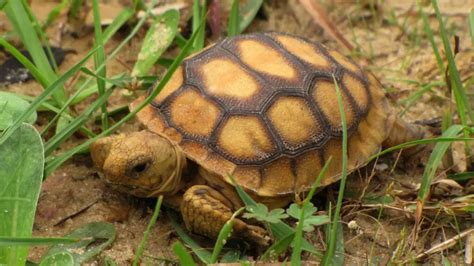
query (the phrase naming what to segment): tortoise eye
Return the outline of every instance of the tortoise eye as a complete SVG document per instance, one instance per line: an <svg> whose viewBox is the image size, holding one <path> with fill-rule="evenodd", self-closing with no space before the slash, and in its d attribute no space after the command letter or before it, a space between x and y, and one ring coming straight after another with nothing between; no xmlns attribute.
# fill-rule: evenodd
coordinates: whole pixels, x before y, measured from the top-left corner
<svg viewBox="0 0 474 266"><path fill-rule="evenodd" d="M131 167L129 171L129 175L133 178L139 178L142 173L146 171L149 167L150 166L150 162L146 161L144 162L142 162L138 163L132 167Z"/></svg>
<svg viewBox="0 0 474 266"><path fill-rule="evenodd" d="M133 167L132 171L138 173L143 173L141 172L145 171L148 166L148 164L146 163L141 163Z"/></svg>

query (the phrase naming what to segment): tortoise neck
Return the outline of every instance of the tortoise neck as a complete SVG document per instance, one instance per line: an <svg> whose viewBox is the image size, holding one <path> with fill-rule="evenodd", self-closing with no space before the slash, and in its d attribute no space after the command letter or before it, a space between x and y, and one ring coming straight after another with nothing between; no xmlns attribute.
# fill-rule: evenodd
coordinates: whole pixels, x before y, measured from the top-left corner
<svg viewBox="0 0 474 266"><path fill-rule="evenodd" d="M187 160L185 155L181 148L176 144L170 140L165 137L161 137L163 141L169 143L165 146L167 151L160 152L155 155L159 157L164 156L168 157L164 159L170 163L160 166L164 170L159 173L161 175L165 175L167 179L157 178L163 180L162 182L156 184L155 188L150 191L152 191L148 197L155 197L159 195L174 195L178 193L182 189L184 181L183 180L183 175L187 166Z"/></svg>

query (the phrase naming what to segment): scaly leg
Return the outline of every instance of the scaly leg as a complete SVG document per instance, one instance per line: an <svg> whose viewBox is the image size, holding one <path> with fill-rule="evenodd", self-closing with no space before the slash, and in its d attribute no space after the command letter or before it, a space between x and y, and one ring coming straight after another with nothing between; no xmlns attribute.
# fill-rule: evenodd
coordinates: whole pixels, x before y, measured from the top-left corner
<svg viewBox="0 0 474 266"><path fill-rule="evenodd" d="M387 138L384 142L382 146L389 147L398 145L406 142L423 139L429 135L429 133L426 129L421 126L414 124L408 123L401 119L397 117L395 119L391 129ZM422 151L427 149L427 145L417 146L407 149L406 148L405 156L410 156L418 153Z"/></svg>
<svg viewBox="0 0 474 266"><path fill-rule="evenodd" d="M187 229L195 233L216 239L222 227L231 217L233 213L233 204L218 191L208 186L202 185L194 185L185 192L181 206L181 213ZM252 242L261 247L267 247L270 243L270 238L267 232L261 227L250 225L239 219L234 219L233 237L238 238L243 238Z"/></svg>

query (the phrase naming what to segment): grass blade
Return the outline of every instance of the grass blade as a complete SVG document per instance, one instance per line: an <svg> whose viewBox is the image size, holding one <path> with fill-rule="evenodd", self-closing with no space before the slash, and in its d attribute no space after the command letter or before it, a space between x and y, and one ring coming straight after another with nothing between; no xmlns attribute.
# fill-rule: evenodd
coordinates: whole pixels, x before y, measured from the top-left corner
<svg viewBox="0 0 474 266"><path fill-rule="evenodd" d="M235 218L246 208L244 207L243 207L238 210L234 212L230 219L226 222L220 231L213 250L210 262L212 264L216 263L219 255L227 240L231 235Z"/></svg>
<svg viewBox="0 0 474 266"><path fill-rule="evenodd" d="M283 238L280 239L270 246L260 258L262 260L270 260L277 257L282 253L286 251L292 242L293 242L295 235L296 234L292 233Z"/></svg>
<svg viewBox="0 0 474 266"><path fill-rule="evenodd" d="M471 8L471 9L468 20L469 20L469 24L470 34L473 47L474 45L474 8Z"/></svg>
<svg viewBox="0 0 474 266"><path fill-rule="evenodd" d="M459 114L461 121L464 126L467 126L467 121L465 117L467 113L472 123L474 121L474 114L470 106L466 92L461 81L459 72L455 63L453 52L449 41L447 32L436 0L432 0L432 2L439 25L440 34L442 39L444 48L448 61L448 65L449 75L451 79L454 94L456 102L458 114Z"/></svg>
<svg viewBox="0 0 474 266"><path fill-rule="evenodd" d="M419 190L418 197L418 201L424 202L428 196L431 183L441 162L446 151L452 142L438 142L435 146L431 154L423 174L421 186ZM453 125L445 131L442 135L442 137L453 138L459 134L464 128L462 125Z"/></svg>
<svg viewBox="0 0 474 266"><path fill-rule="evenodd" d="M233 1L229 18L227 34L229 36L234 36L239 34L239 1L237 0L233 0Z"/></svg>
<svg viewBox="0 0 474 266"><path fill-rule="evenodd" d="M152 1L152 6L146 10L145 15L138 21L134 27L127 36L109 55L104 63L97 68L99 69L106 66L104 64L114 58L123 48L139 31L143 26L149 17L151 13L151 9L155 6L156 1ZM82 91L72 103L73 105L83 101L86 98L97 92L97 85L89 87L92 80L92 78L88 78L81 86L78 90ZM109 34L108 28L107 28L104 35L106 36L103 38L107 41L112 35L114 27L113 29L112 27Z"/></svg>
<svg viewBox="0 0 474 266"><path fill-rule="evenodd" d="M49 13L47 18L42 27L41 27L44 32L53 22L67 6L69 4L69 0L62 0L59 4L54 7Z"/></svg>
<svg viewBox="0 0 474 266"><path fill-rule="evenodd" d="M423 27L426 35L427 35L428 39L430 42L433 49L434 54L435 54L437 65L441 75L443 76L444 74L445 69L441 55L437 46L434 39L434 34L432 29L431 28L430 23L428 17L423 10L419 2L417 3L418 5L419 13L422 19L423 23Z"/></svg>
<svg viewBox="0 0 474 266"><path fill-rule="evenodd" d="M192 257L187 251L186 249L181 242L177 241L173 246L173 250L175 254L178 258L180 263L180 265L184 265L195 266L196 264Z"/></svg>
<svg viewBox="0 0 474 266"><path fill-rule="evenodd" d="M291 265L294 266L301 265L301 250L303 239L303 230L306 206L308 205L320 184L321 179L324 177L327 170L332 161L332 157L329 157L325 163L311 187L310 191L305 199L301 208L301 214L299 219L298 224L295 230L295 235L292 255L291 256Z"/></svg>
<svg viewBox="0 0 474 266"><path fill-rule="evenodd" d="M160 212L161 206L163 200L163 196L161 194L158 199L156 204L154 212L144 233L143 239L142 239L138 248L135 254L134 260L133 262L133 266L137 266L139 262L139 260L143 253L145 245L152 227L154 226L158 217Z"/></svg>
<svg viewBox="0 0 474 266"><path fill-rule="evenodd" d="M46 237L0 237L0 247L7 246L32 246L43 245L62 244L78 242L81 239L77 238L59 237L58 238Z"/></svg>
<svg viewBox="0 0 474 266"><path fill-rule="evenodd" d="M23 1L8 1L8 2L4 9L7 16L12 24L15 31L20 37L24 46L26 47L32 58L35 65L47 80L48 85L52 84L57 77L51 66L41 45L41 42L33 27L33 21L31 21L25 8L23 5ZM62 89L56 91L53 96L58 103L64 102L65 98L65 94Z"/></svg>
<svg viewBox="0 0 474 266"><path fill-rule="evenodd" d="M12 55L23 65L29 70L32 75L42 86L46 88L49 84L47 79L39 69L26 57L18 50L7 41L3 38L0 38L0 45L4 47L6 51L7 51Z"/></svg>
<svg viewBox="0 0 474 266"><path fill-rule="evenodd" d="M97 51L94 55L94 62L96 70L97 75L106 78L105 56L104 43L101 25L100 10L99 12L98 0L92 0L93 5L94 25L95 36L94 43L95 47L97 47ZM101 118L102 130L106 130L108 127L108 116L107 112L106 103L104 102L101 107ZM105 95L105 80L98 78L96 80L98 88L99 96ZM104 64L104 67L98 67Z"/></svg>
<svg viewBox="0 0 474 266"><path fill-rule="evenodd" d="M368 158L366 162L370 162L376 158L388 153L398 150L406 148L415 147L413 146L419 145L430 144L440 142L448 142L465 141L463 142L470 141L474 141L474 138L470 138L450 137L439 137L437 138L425 139L412 141L408 142L388 148Z"/></svg>
<svg viewBox="0 0 474 266"><path fill-rule="evenodd" d="M114 19L110 25L104 30L102 38L103 38L103 42L106 43L123 25L131 18L134 13L132 9L128 8L124 8Z"/></svg>
<svg viewBox="0 0 474 266"><path fill-rule="evenodd" d="M211 253L203 248L197 243L188 235L186 233L182 228L176 221L176 219L173 215L169 214L170 222L177 235L185 242L185 244L189 246L194 253L202 262L206 264L210 264L210 262L212 255Z"/></svg>
<svg viewBox="0 0 474 266"><path fill-rule="evenodd" d="M64 82L75 74L89 58L91 56L95 53L95 49L93 49L79 62L70 69L58 79L54 82L46 89L34 100L26 111L21 114L9 128L4 131L0 138L0 145L7 139L11 136L14 131L20 126L22 122L26 120L41 104L47 100L47 98L57 90L60 89Z"/></svg>
<svg viewBox="0 0 474 266"><path fill-rule="evenodd" d="M192 22L193 20L192 26L193 30L192 32L197 35L193 43L193 47L192 52L196 52L200 50L204 47L205 36L205 24L207 9L207 1L205 0L203 1L203 5L201 7L200 2L200 0L194 0L193 9L193 15Z"/></svg>
<svg viewBox="0 0 474 266"><path fill-rule="evenodd" d="M239 35L241 33L248 27L255 17L263 3L263 0L248 0L242 7L239 11L240 15L239 20L239 27L238 31Z"/></svg>
<svg viewBox="0 0 474 266"><path fill-rule="evenodd" d="M342 204L347 176L347 162L348 158L347 151L347 142L348 138L347 134L347 126L342 94L337 81L333 75L333 79L336 91L342 128L342 166L341 179L337 202L335 212L333 216L333 222L332 222L328 248L323 259L322 265L330 265L335 255L336 243L338 238L337 234L338 234L340 212Z"/></svg>
<svg viewBox="0 0 474 266"><path fill-rule="evenodd" d="M64 141L68 138L89 119L96 110L100 107L104 105L107 101L113 90L109 90L103 94L95 101L84 111L77 117L68 123L62 130L58 132L50 139L46 142L45 147L45 155L48 156Z"/></svg>

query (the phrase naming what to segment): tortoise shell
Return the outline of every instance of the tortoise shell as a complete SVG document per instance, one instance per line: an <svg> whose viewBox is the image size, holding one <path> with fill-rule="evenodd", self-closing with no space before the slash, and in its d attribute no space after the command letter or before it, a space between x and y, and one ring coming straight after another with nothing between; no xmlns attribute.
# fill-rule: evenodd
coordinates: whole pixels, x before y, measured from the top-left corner
<svg viewBox="0 0 474 266"><path fill-rule="evenodd" d="M296 36L277 33L258 33L227 38L186 59L152 103L138 113L138 117L150 130L168 138L181 147L187 157L196 162L206 170L219 176L231 184L228 176L232 175L239 184L260 196L276 196L305 191L309 189L327 159L332 156L332 162L321 185L326 185L339 180L342 158L342 129L334 78L342 92L349 137L348 142L348 166L349 172L361 166L368 157L379 151L381 144L387 137L389 114L383 91L379 83L372 75L364 73L359 66L338 52Z"/></svg>

